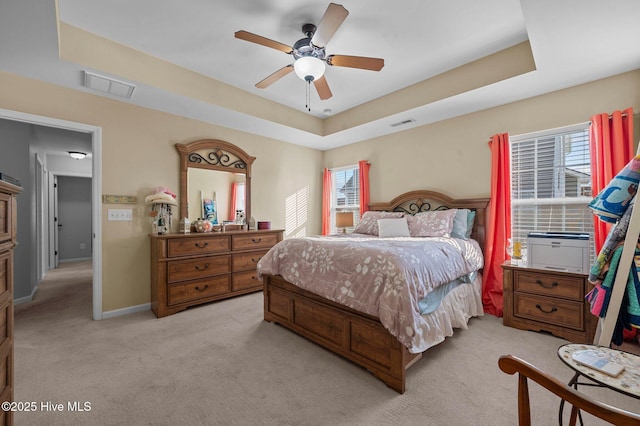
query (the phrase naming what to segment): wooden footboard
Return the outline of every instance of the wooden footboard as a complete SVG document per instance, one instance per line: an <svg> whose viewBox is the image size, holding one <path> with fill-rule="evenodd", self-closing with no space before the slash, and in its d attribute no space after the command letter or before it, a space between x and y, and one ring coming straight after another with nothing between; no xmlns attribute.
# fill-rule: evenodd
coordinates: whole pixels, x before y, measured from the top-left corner
<svg viewBox="0 0 640 426"><path fill-rule="evenodd" d="M421 358L422 354L411 354L408 349L386 330L377 318L354 310L330 301L295 286L286 281L280 276L264 275L264 320L279 324L367 369L391 388L402 394L405 390L405 379L406 369Z"/></svg>

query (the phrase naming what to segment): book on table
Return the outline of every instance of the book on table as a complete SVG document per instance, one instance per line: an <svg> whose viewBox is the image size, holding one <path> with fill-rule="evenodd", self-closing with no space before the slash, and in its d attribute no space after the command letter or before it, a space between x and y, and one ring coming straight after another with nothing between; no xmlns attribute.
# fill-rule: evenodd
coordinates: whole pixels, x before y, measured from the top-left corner
<svg viewBox="0 0 640 426"><path fill-rule="evenodd" d="M617 376L624 371L624 365L617 363L602 356L602 352L597 350L582 350L578 351L575 351L572 355L573 360L580 364L601 372L613 377Z"/></svg>

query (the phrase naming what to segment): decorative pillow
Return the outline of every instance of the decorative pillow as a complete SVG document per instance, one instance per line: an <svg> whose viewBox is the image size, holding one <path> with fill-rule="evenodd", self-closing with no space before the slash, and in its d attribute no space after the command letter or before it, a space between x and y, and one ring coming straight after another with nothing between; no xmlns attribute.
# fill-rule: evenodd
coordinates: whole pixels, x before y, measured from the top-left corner
<svg viewBox="0 0 640 426"><path fill-rule="evenodd" d="M453 226L453 220L456 213L456 209L451 209L447 210L432 211L419 213L413 216L408 218L410 234L413 237L450 237Z"/></svg>
<svg viewBox="0 0 640 426"><path fill-rule="evenodd" d="M469 211L467 218L468 223L467 227L467 231L465 234L466 239L469 239L471 235L476 215L476 211Z"/></svg>
<svg viewBox="0 0 640 426"><path fill-rule="evenodd" d="M456 211L453 222L453 226L451 232L451 238L467 239L465 236L467 231L468 223L467 215L471 211L468 209L455 209Z"/></svg>
<svg viewBox="0 0 640 426"><path fill-rule="evenodd" d="M457 209L456 214L454 217L453 226L451 233L451 238L458 238L468 240L470 237L472 231L475 218L476 212L468 209Z"/></svg>
<svg viewBox="0 0 640 426"><path fill-rule="evenodd" d="M388 237L409 237L410 235L406 216L401 218L385 218L377 220L379 231L379 237L385 238Z"/></svg>
<svg viewBox="0 0 640 426"><path fill-rule="evenodd" d="M378 219L391 218L400 218L404 217L404 213L400 212L389 212L367 211L363 215L360 221L356 226L353 232L363 234L373 235L378 236Z"/></svg>

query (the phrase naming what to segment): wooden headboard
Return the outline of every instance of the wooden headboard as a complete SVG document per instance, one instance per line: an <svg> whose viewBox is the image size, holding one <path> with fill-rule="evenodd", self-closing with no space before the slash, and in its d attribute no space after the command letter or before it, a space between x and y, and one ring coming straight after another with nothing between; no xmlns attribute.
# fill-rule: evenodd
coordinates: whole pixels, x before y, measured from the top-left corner
<svg viewBox="0 0 640 426"><path fill-rule="evenodd" d="M442 210L453 208L465 208L476 211L476 216L472 232L471 237L480 243L481 248L484 249L485 242L486 218L486 212L490 198L466 199L454 199L444 194L438 192L427 190L417 190L404 193L394 198L390 202L384 203L371 203L369 206L370 210L379 211L396 211L403 212L407 214L414 214L427 211Z"/></svg>

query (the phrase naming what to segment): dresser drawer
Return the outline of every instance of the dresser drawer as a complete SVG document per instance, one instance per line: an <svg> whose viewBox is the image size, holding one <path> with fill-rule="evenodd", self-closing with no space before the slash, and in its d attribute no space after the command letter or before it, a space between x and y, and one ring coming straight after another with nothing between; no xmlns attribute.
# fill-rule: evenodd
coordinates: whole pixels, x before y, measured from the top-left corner
<svg viewBox="0 0 640 426"><path fill-rule="evenodd" d="M251 288L262 288L262 282L258 280L256 271L255 270L251 271L248 271L237 273L232 274L232 290L234 291L246 289Z"/></svg>
<svg viewBox="0 0 640 426"><path fill-rule="evenodd" d="M11 306L10 302L0 306L0 350L6 345L10 345L10 332L12 329L12 323L13 319L11 315Z"/></svg>
<svg viewBox="0 0 640 426"><path fill-rule="evenodd" d="M175 284L170 284L168 290L168 305L174 305L220 295L230 292L230 275L225 275L187 283Z"/></svg>
<svg viewBox="0 0 640 426"><path fill-rule="evenodd" d="M12 223L11 219L12 207L11 201L12 199L10 195L4 193L0 193L0 242L6 241L10 241L13 236L12 233Z"/></svg>
<svg viewBox="0 0 640 426"><path fill-rule="evenodd" d="M577 330L584 330L583 317L583 311L584 307L582 303L548 297L516 292L514 295L514 316L574 329Z"/></svg>
<svg viewBox="0 0 640 426"><path fill-rule="evenodd" d="M233 235L233 251L240 250L259 248L270 248L278 242L278 234L265 234L257 233L259 234L243 235Z"/></svg>
<svg viewBox="0 0 640 426"><path fill-rule="evenodd" d="M203 237L191 238L178 238L168 240L167 256L171 257L207 254L229 251L231 250L231 241L230 236L201 236Z"/></svg>
<svg viewBox="0 0 640 426"><path fill-rule="evenodd" d="M10 275L12 260L12 252L8 252L0 253L0 301L6 298L12 298L10 293L11 291L11 284L9 273Z"/></svg>
<svg viewBox="0 0 640 426"><path fill-rule="evenodd" d="M260 251L255 251L243 253L235 254L232 255L232 268L234 272L241 271L254 270L255 272L258 262L269 250L262 250Z"/></svg>
<svg viewBox="0 0 640 426"><path fill-rule="evenodd" d="M583 279L577 277L549 274L539 274L530 272L516 271L514 281L514 291L518 291L536 294L569 299L582 302L584 293L583 284Z"/></svg>
<svg viewBox="0 0 640 426"><path fill-rule="evenodd" d="M218 256L211 256L188 260L170 261L167 266L167 279L169 283L201 278L217 275L226 274L231 272L231 255L220 255Z"/></svg>

